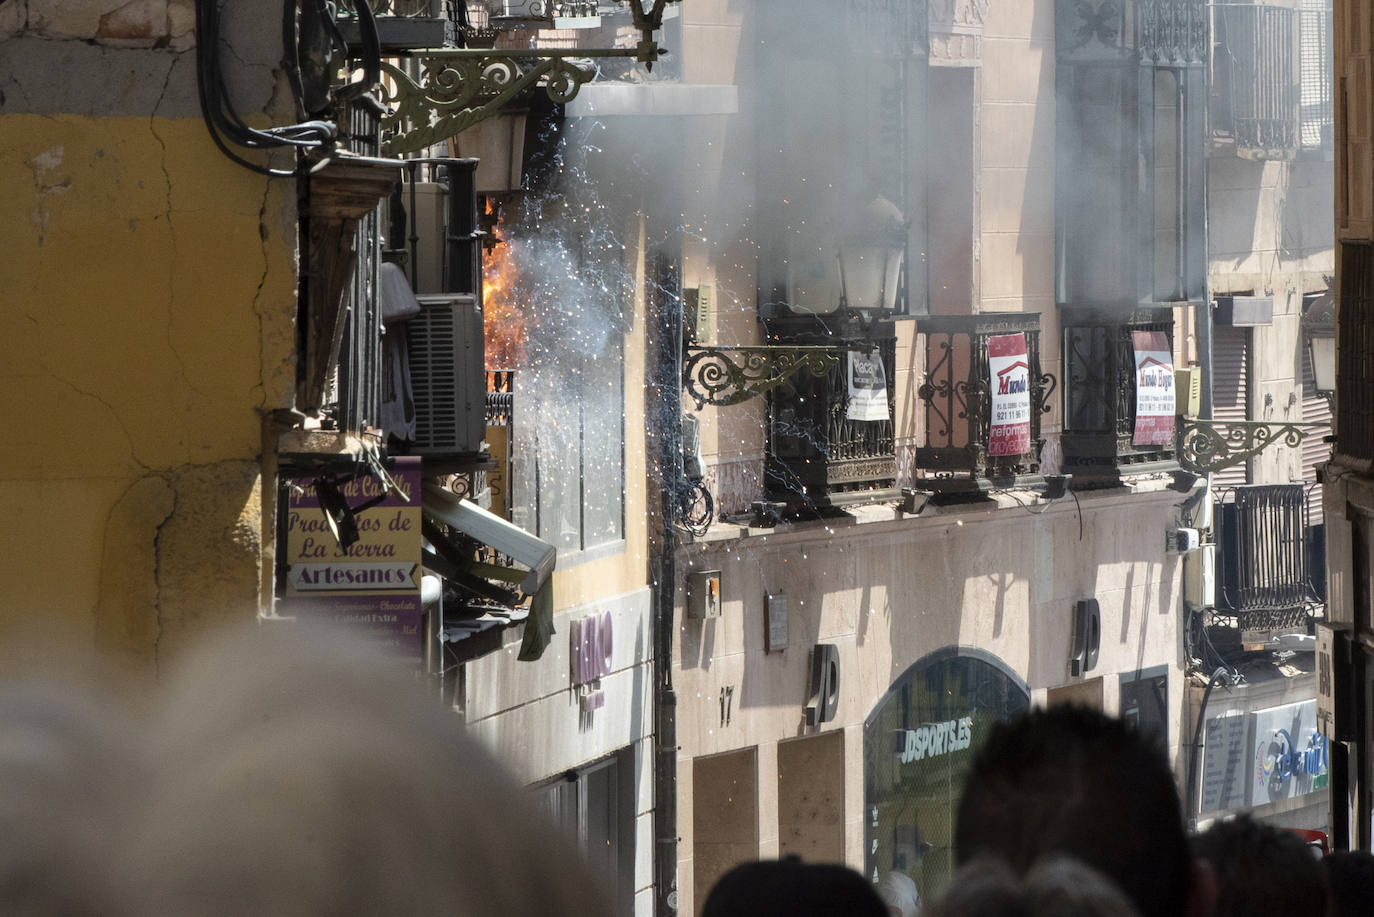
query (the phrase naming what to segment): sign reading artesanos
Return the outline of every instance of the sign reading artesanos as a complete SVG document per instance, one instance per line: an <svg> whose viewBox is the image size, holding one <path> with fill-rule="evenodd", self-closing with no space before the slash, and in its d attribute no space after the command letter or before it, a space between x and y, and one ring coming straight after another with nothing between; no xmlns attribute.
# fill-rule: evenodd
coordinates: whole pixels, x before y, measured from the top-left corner
<svg viewBox="0 0 1374 917"><path fill-rule="evenodd" d="M287 584L280 608L283 614L294 615L304 622L341 624L403 652L420 652L421 601L420 597L421 553L420 459L415 457L397 457L391 474L399 490L410 498L408 502L391 492L378 504L356 513L359 540L343 550L331 533L311 479L292 479L289 491L286 546ZM382 482L366 473L339 485L339 491L350 506L362 505L384 494Z"/></svg>

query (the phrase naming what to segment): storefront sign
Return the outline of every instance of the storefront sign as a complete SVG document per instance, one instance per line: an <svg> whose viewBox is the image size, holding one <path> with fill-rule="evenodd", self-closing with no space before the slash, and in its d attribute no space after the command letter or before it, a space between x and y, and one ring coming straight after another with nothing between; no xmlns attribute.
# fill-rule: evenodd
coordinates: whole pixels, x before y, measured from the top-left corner
<svg viewBox="0 0 1374 917"><path fill-rule="evenodd" d="M396 457L391 475L401 492L410 497L410 503L390 492L378 504L356 513L359 540L343 550L331 533L311 478L290 479L285 542L286 588L278 607L282 614L294 615L303 623L340 624L402 652L419 654L421 609L420 459L413 457ZM385 494L385 488L375 476L365 473L337 485L341 497L350 506L358 506Z"/></svg>
<svg viewBox="0 0 1374 917"><path fill-rule="evenodd" d="M848 394L847 419L857 421L883 421L889 419L886 377L880 353L876 349L868 354L852 351L848 355Z"/></svg>
<svg viewBox="0 0 1374 917"><path fill-rule="evenodd" d="M578 695L580 708L584 714L600 708L604 705L604 697L599 680L612 672L613 631L612 617L609 611L601 615L585 617L572 622L570 629L571 640L572 684Z"/></svg>
<svg viewBox="0 0 1374 917"><path fill-rule="evenodd" d="M1328 757L1327 740L1316 731L1316 700L1308 701L1257 711L1254 715L1253 777L1250 805L1254 806L1311 793L1326 788L1328 783Z"/></svg>
<svg viewBox="0 0 1374 917"><path fill-rule="evenodd" d="M1243 713L1208 717L1206 724L1200 809L1203 813L1237 808L1246 805L1247 775L1247 756L1246 752L1250 717Z"/></svg>
<svg viewBox="0 0 1374 917"><path fill-rule="evenodd" d="M968 748L972 740L972 717L964 717L956 720L922 725L905 733L905 740L899 753L900 763L904 764Z"/></svg>
<svg viewBox="0 0 1374 917"><path fill-rule="evenodd" d="M1175 380L1168 340L1164 331L1134 331L1133 337L1137 402L1133 445L1170 445L1174 442L1175 406Z"/></svg>
<svg viewBox="0 0 1374 917"><path fill-rule="evenodd" d="M989 376L991 385L991 420L988 447L991 456L1012 456L1027 453L1030 449L1030 413L1029 368L1024 333L1016 333L988 337Z"/></svg>

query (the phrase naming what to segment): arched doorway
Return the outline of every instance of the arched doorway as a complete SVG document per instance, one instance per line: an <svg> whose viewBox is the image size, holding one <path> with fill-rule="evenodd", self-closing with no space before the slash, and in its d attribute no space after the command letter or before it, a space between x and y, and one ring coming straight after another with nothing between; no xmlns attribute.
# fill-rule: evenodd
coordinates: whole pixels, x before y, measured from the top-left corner
<svg viewBox="0 0 1374 917"><path fill-rule="evenodd" d="M943 889L952 877L954 818L969 764L993 725L1028 709L1029 688L1008 666L991 654L969 647L948 647L925 656L909 667L893 684L864 724L865 830L865 872L875 884L914 881L923 901Z"/></svg>

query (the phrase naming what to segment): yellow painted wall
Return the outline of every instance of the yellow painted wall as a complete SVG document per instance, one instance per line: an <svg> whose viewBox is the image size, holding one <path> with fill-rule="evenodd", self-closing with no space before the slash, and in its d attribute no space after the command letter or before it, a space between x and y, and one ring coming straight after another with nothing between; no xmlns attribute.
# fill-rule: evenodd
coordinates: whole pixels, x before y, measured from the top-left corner
<svg viewBox="0 0 1374 917"><path fill-rule="evenodd" d="M262 559L272 540L261 530L262 411L289 405L294 382L295 192L292 182L270 181L228 161L214 148L200 119L13 114L0 111L0 293L0 396L10 444L0 462L0 502L8 515L0 558L0 657L11 655L23 635L59 640L78 653L106 647L150 670L169 651L220 619L250 617L258 609Z"/></svg>

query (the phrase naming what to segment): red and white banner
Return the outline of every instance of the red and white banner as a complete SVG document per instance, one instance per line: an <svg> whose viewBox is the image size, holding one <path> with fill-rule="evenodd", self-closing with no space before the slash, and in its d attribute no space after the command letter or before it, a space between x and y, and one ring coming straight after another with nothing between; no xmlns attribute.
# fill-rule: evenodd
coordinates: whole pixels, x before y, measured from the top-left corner
<svg viewBox="0 0 1374 917"><path fill-rule="evenodd" d="M1169 445L1173 443L1176 410L1175 401L1174 372L1168 340L1164 332L1154 331L1134 331L1133 338L1137 403L1133 445Z"/></svg>
<svg viewBox="0 0 1374 917"><path fill-rule="evenodd" d="M991 419L988 447L990 456L1013 456L1030 452L1030 426L1031 406L1029 390L1029 369L1024 333L1015 333L988 337L989 376L991 387Z"/></svg>

